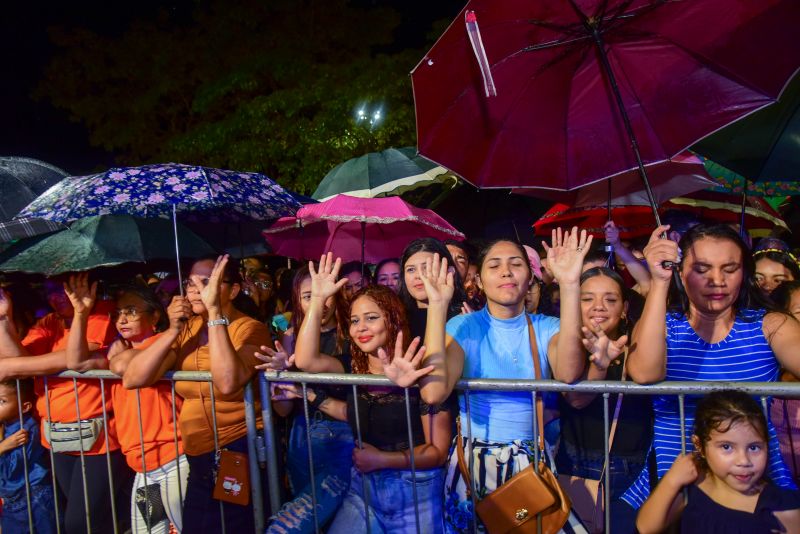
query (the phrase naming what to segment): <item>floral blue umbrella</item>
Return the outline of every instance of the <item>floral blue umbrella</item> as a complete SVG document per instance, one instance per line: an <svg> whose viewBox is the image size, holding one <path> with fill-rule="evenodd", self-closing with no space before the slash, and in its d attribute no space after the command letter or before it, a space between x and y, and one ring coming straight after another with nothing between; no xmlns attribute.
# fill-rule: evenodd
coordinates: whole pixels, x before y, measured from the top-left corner
<svg viewBox="0 0 800 534"><path fill-rule="evenodd" d="M63 223L97 215L124 214L146 218L172 218L175 230L178 218L188 221L202 221L214 223L255 221L267 221L294 214L300 206L290 193L263 174L225 170L183 164L168 163L131 167L113 168L101 174L66 178L49 189L20 212L19 217L37 217ZM175 233L176 257L180 257L176 229ZM177 270L180 277L180 263Z"/></svg>

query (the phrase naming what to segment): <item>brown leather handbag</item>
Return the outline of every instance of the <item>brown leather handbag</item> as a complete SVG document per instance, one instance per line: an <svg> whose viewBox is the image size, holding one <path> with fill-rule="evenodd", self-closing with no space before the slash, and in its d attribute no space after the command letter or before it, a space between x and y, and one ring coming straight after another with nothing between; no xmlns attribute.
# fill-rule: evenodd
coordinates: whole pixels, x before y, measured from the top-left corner
<svg viewBox="0 0 800 534"><path fill-rule="evenodd" d="M476 511L487 531L491 534L532 534L537 532L537 516L541 514L542 534L554 534L560 531L569 518L571 507L570 499L560 486L555 476L544 461L540 461L536 470L533 464L519 472L506 482L477 502ZM456 447L459 468L467 486L468 497L473 490L472 480L464 456L463 439L459 428ZM540 379L542 375L533 327L530 318L526 315L536 379ZM536 399L536 413L539 429L538 446L544 457L543 424L543 409L541 395Z"/></svg>

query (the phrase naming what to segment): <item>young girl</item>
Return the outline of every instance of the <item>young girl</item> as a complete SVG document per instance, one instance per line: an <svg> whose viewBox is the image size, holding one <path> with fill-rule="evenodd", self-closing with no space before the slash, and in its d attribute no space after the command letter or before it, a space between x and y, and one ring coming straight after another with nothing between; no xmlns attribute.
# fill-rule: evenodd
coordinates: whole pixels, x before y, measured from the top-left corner
<svg viewBox="0 0 800 534"><path fill-rule="evenodd" d="M680 516L682 534L687 534L796 532L800 532L800 497L796 491L781 489L767 480L765 474L769 459L767 421L758 403L746 393L732 390L711 393L697 404L692 440L696 453L679 456L640 510L637 520L637 527L642 534L662 531ZM688 501L685 505L681 489L688 485Z"/></svg>

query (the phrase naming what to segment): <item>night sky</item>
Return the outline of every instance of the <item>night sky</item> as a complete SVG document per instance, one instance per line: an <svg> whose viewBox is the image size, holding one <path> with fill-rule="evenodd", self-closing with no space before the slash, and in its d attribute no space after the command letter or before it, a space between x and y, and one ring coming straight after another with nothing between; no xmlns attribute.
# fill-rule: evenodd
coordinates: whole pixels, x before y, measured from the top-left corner
<svg viewBox="0 0 800 534"><path fill-rule="evenodd" d="M48 28L55 26L82 27L107 35L124 32L134 20L155 17L160 10L168 9L179 21L184 15L188 18L195 3L187 0L160 2L152 0L137 0L133 2L12 2L4 4L0 27L0 56L4 75L0 87L0 107L3 127L0 131L0 155L34 157L62 167L71 174L87 173L98 167L106 167L113 164L113 155L89 145L86 129L82 125L70 122L65 112L55 109L45 101L34 101L30 95L54 50L48 36ZM354 4L365 7L390 5L401 12L403 21L395 34L397 46L419 47L423 44L432 22L444 18L454 18L463 6L465 1L442 0L426 1L353 0Z"/></svg>

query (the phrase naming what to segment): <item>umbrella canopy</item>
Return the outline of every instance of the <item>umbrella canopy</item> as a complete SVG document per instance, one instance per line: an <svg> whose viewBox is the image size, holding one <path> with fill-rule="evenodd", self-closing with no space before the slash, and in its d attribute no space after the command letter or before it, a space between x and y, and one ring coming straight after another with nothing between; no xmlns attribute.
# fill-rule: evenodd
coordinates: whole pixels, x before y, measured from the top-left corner
<svg viewBox="0 0 800 534"><path fill-rule="evenodd" d="M693 150L752 181L761 182L800 181L800 74L792 80L776 104L768 107L724 128L693 146Z"/></svg>
<svg viewBox="0 0 800 534"><path fill-rule="evenodd" d="M701 138L743 116L774 102L800 63L800 47L796 47L796 29L800 23L800 4L794 0L666 2L662 0L559 0L534 2L529 0L471 0L412 73L420 154L454 171L479 187L544 187L569 191L638 166L638 159L647 164L667 160Z"/></svg>
<svg viewBox="0 0 800 534"><path fill-rule="evenodd" d="M174 258L172 226L170 221L158 219L144 219L123 215L110 215L90 217L77 221L68 228L52 235L35 237L15 244L1 255L0 271L20 271L51 276L67 272L80 271L130 262L145 262L153 260ZM178 228L182 254L189 259L216 253L214 249L191 231L179 224Z"/></svg>
<svg viewBox="0 0 800 534"><path fill-rule="evenodd" d="M67 176L68 172L40 160L20 157L0 157L0 220L5 221L10 219L38 196Z"/></svg>
<svg viewBox="0 0 800 534"><path fill-rule="evenodd" d="M374 198L360 198L343 195L338 195L332 199L318 204L306 205L297 212L296 217L283 218L264 231L264 236L276 254L298 259L318 259L321 255L330 251L345 261L361 260L370 263L376 263L386 258L398 257L411 240L421 237L432 237L440 239L465 239L463 235L433 211L412 206L398 197Z"/></svg>
<svg viewBox="0 0 800 534"><path fill-rule="evenodd" d="M263 174L242 172L171 163L137 167L113 168L101 174L69 178L52 187L26 207L20 216L39 217L61 222L68 222L95 215L124 214L148 218L171 218L174 210L187 220L200 219L210 222L226 221L269 220L293 214L300 205L288 192Z"/></svg>
<svg viewBox="0 0 800 534"><path fill-rule="evenodd" d="M741 194L746 191L748 196L769 197L780 197L800 195L800 181L751 181L740 175L709 159L700 156L707 171L717 184L709 189L715 191Z"/></svg>
<svg viewBox="0 0 800 534"><path fill-rule="evenodd" d="M549 236L551 231L559 227L565 228L575 226L585 230L596 238L604 238L604 226L609 218L609 211L607 206L594 206L574 207L560 203L555 205L533 224L536 234L540 236ZM611 205L611 218L619 229L621 239L631 239L648 235L655 229L655 222L652 211L648 204L643 206L639 205L623 206Z"/></svg>
<svg viewBox="0 0 800 534"><path fill-rule="evenodd" d="M418 155L415 147L405 147L397 149L393 147L380 152L373 152L346 161L336 166L321 181L312 197L321 201L327 200L338 194L367 198L396 195L437 182L456 179L446 169Z"/></svg>
<svg viewBox="0 0 800 534"><path fill-rule="evenodd" d="M0 222L0 243L5 243L39 235L45 234L64 229L64 225L60 223L44 219L23 217L9 220L10 221Z"/></svg>
<svg viewBox="0 0 800 534"><path fill-rule="evenodd" d="M686 196L672 199L663 205L663 209L673 209L691 211L696 214L702 219L721 223L738 224L742 222L742 195L720 193L708 191L701 191ZM777 211L763 198L755 197L747 197L745 201L744 224L747 231L771 230L775 228L790 230Z"/></svg>
<svg viewBox="0 0 800 534"><path fill-rule="evenodd" d="M516 188L511 192L546 199L575 207L595 207L604 203L621 206L649 206L650 202L644 189L638 169L633 169L571 192L557 191L539 188ZM648 175L656 202L660 204L674 197L712 187L717 185L709 176L701 160L690 153L684 153L667 161L648 165Z"/></svg>

